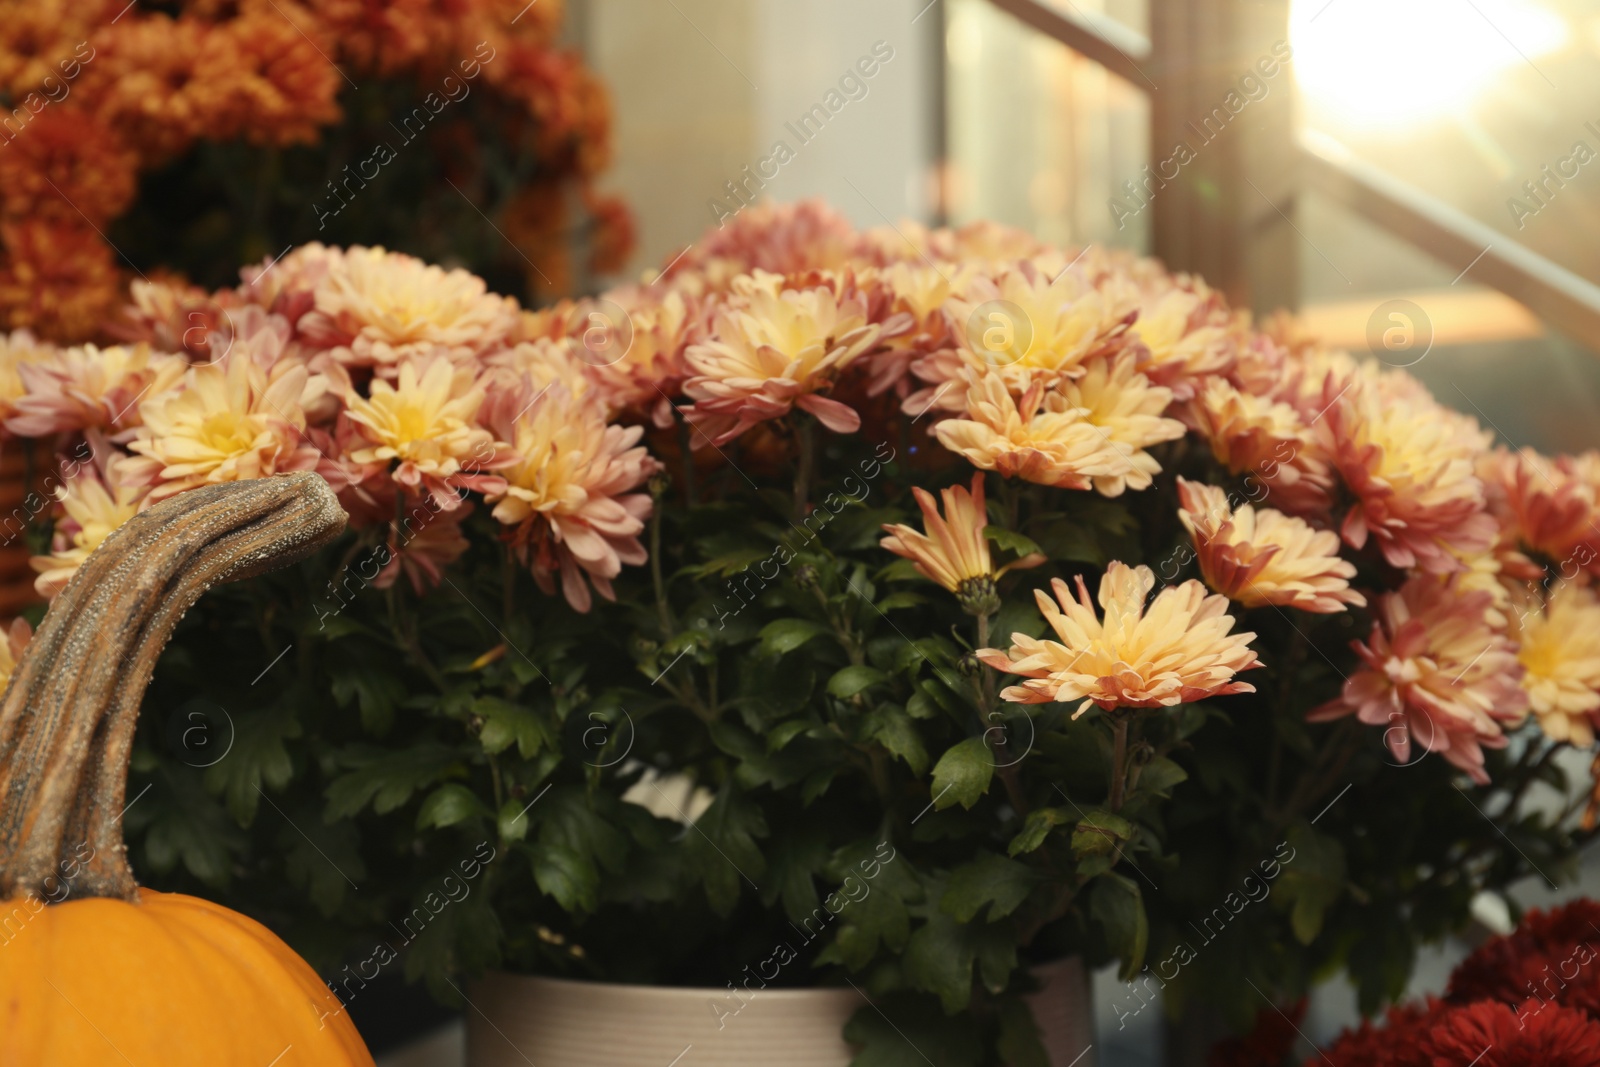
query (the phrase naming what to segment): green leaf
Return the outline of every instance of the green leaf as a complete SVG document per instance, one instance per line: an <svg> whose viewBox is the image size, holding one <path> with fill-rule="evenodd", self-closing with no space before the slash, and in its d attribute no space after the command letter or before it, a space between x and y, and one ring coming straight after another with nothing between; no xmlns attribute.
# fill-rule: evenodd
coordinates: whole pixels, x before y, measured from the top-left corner
<svg viewBox="0 0 1600 1067"><path fill-rule="evenodd" d="M830 679L827 685L827 693L836 698L844 700L850 699L873 685L887 681L890 677L886 673L874 667L863 665L852 665L839 670Z"/></svg>
<svg viewBox="0 0 1600 1067"><path fill-rule="evenodd" d="M1129 982L1140 970L1147 947L1149 932L1147 918L1138 884L1120 874L1108 873L1095 879L1091 887L1090 914L1102 926L1109 949L1121 958L1123 965L1119 973L1122 981Z"/></svg>
<svg viewBox="0 0 1600 1067"><path fill-rule="evenodd" d="M416 828L420 831L431 827L444 828L455 825L468 819L488 815L488 810L472 791L459 783L449 783L433 791L422 803L416 821Z"/></svg>
<svg viewBox="0 0 1600 1067"><path fill-rule="evenodd" d="M1044 842L1050 832L1054 827L1067 824L1072 817L1065 809L1052 807L1033 809L1026 818L1023 829L1013 838L1008 847L1008 855L1015 856L1034 851Z"/></svg>
<svg viewBox="0 0 1600 1067"><path fill-rule="evenodd" d="M369 749L346 752L342 758L355 769L336 778L326 789L328 805L325 817L328 821L355 816L370 803L376 813L382 815L405 804L415 791L432 784L452 771L457 762L455 749L434 743L419 742L411 747L391 752Z"/></svg>
<svg viewBox="0 0 1600 1067"><path fill-rule="evenodd" d="M914 987L938 995L946 1011L954 1013L968 1007L972 996L973 968L976 963L985 986L993 993L1005 989L1016 961L1016 933L1011 924L962 924L943 912L936 912L912 934L903 957L902 965Z"/></svg>
<svg viewBox="0 0 1600 1067"><path fill-rule="evenodd" d="M1072 838L1072 847L1075 855L1080 859L1087 856L1108 854L1133 837L1135 827L1127 820L1103 809L1093 808L1088 810L1076 825Z"/></svg>
<svg viewBox="0 0 1600 1067"><path fill-rule="evenodd" d="M761 656L774 658L799 648L812 639L830 632L828 628L811 620L795 618L777 620L765 626L760 632L760 643L756 653Z"/></svg>
<svg viewBox="0 0 1600 1067"><path fill-rule="evenodd" d="M1137 786L1139 790L1163 797L1169 796L1173 788L1189 778L1188 773L1173 760L1163 757L1157 757L1144 766L1139 775Z"/></svg>
<svg viewBox="0 0 1600 1067"><path fill-rule="evenodd" d="M929 758L920 735L911 718L901 709L891 706L883 706L874 711L871 722L871 735L883 745L890 753L904 761L915 775L920 776L927 770Z"/></svg>
<svg viewBox="0 0 1600 1067"><path fill-rule="evenodd" d="M598 903L599 875L593 864L575 850L564 845L539 842L530 846L534 879L540 890L553 898L568 912L586 913L594 911Z"/></svg>
<svg viewBox="0 0 1600 1067"><path fill-rule="evenodd" d="M1345 882L1345 863L1342 846L1333 837L1316 832L1307 822L1302 821L1290 827L1285 844L1279 846L1277 858L1284 864L1277 895L1291 906L1291 926L1297 941L1308 946L1320 934L1326 909L1342 895ZM1288 859L1282 854L1288 849Z"/></svg>
<svg viewBox="0 0 1600 1067"><path fill-rule="evenodd" d="M248 827L253 822L264 787L282 791L291 778L293 766L285 741L301 736L301 727L292 714L284 710L240 715L233 719L232 745L221 759L206 769L204 779L208 791L223 793L229 812L240 825Z"/></svg>
<svg viewBox="0 0 1600 1067"><path fill-rule="evenodd" d="M341 707L346 706L354 699L358 701L362 726L368 733L381 736L386 733L393 722L395 705L407 695L404 683L391 667L367 662L364 658L345 659L337 656L329 668L329 679L333 695Z"/></svg>
<svg viewBox="0 0 1600 1067"><path fill-rule="evenodd" d="M290 883L304 890L323 916L332 918L343 905L347 896L366 874L366 868L360 854L358 830L354 821L346 820L330 824L297 810L293 825L286 821L275 838L285 860L285 870Z"/></svg>
<svg viewBox="0 0 1600 1067"><path fill-rule="evenodd" d="M1030 867L1011 859L986 852L978 856L974 861L954 869L947 878L945 892L940 902L942 910L964 923L970 922L988 905L987 921L993 922L1013 912L1028 896L1039 881Z"/></svg>
<svg viewBox="0 0 1600 1067"><path fill-rule="evenodd" d="M958 803L969 810L988 790L994 771L993 758L982 736L961 741L946 751L934 768L932 790L936 809L942 809Z"/></svg>
<svg viewBox="0 0 1600 1067"><path fill-rule="evenodd" d="M766 869L765 860L755 840L766 835L767 827L760 807L745 800L731 788L724 788L695 822L683 843L698 870L711 908L718 915L727 915L738 901L742 884L758 885Z"/></svg>
<svg viewBox="0 0 1600 1067"><path fill-rule="evenodd" d="M495 697L480 697L472 703L473 711L484 720L478 739L485 752L491 755L500 753L515 743L522 758L528 759L534 756L547 739L544 723L535 711Z"/></svg>
<svg viewBox="0 0 1600 1067"><path fill-rule="evenodd" d="M985 537L999 547L1013 552L1020 557L1035 553L1043 554L1043 551L1037 543L1020 533L990 524L983 531Z"/></svg>

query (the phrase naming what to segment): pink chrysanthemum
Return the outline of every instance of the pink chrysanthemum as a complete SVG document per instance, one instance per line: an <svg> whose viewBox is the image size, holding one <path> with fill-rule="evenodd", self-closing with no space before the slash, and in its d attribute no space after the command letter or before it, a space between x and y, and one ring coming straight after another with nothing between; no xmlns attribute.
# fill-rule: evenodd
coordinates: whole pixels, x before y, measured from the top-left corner
<svg viewBox="0 0 1600 1067"><path fill-rule="evenodd" d="M152 352L146 345L101 347L86 345L57 350L41 361L23 363L16 368L24 384L24 395L15 402L15 413L7 422L7 428L18 436L44 437L57 433L97 428L118 431L139 423L140 401L172 387L183 376L187 361L175 356Z"/></svg>
<svg viewBox="0 0 1600 1067"><path fill-rule="evenodd" d="M1441 407L1411 377L1391 371L1359 374L1338 391L1326 394L1327 413L1321 421L1329 440L1328 453L1355 499L1341 526L1345 541L1358 549L1372 536L1390 565L1445 573L1460 568L1459 557L1488 551L1498 533L1496 520L1487 512L1484 488L1474 472L1477 456L1489 448L1493 438L1471 418ZM1324 390L1332 389L1337 380L1330 376Z"/></svg>
<svg viewBox="0 0 1600 1067"><path fill-rule="evenodd" d="M644 428L607 425L598 404L578 402L559 382L531 400L512 425L495 427L511 442L516 458L504 471L505 489L488 493L494 518L511 528L510 541L546 593L554 592L554 577L559 575L564 596L574 609L584 613L591 607L590 585L606 599L615 599L611 584L623 565L641 565L648 557L638 538L651 511L650 495L636 491L660 466L639 443Z"/></svg>
<svg viewBox="0 0 1600 1067"><path fill-rule="evenodd" d="M1508 634L1492 623L1493 597L1486 591L1464 591L1457 581L1420 573L1380 599L1369 639L1351 643L1364 666L1347 679L1340 696L1310 713L1311 721L1326 721L1354 713L1362 723L1386 727L1384 739L1397 760L1409 761L1413 743L1440 754L1481 784L1487 782L1482 749L1506 746L1501 723L1521 720L1529 704L1520 682L1524 672Z"/></svg>

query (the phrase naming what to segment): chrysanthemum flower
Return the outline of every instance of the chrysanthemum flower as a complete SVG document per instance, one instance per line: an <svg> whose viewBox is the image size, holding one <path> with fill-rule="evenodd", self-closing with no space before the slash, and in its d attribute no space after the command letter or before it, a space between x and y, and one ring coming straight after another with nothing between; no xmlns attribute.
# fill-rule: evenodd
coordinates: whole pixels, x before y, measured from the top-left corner
<svg viewBox="0 0 1600 1067"><path fill-rule="evenodd" d="M966 378L967 418L940 421L933 430L943 445L965 457L975 466L1043 484L1076 489L1094 488L1108 498L1149 487L1160 464L1145 450L1148 446L1184 436L1184 425L1161 415L1171 400L1170 390L1152 385L1134 369L1132 355L1124 353L1113 360L1094 360L1079 381L1063 380L1051 387L1042 381L1031 382L1020 403L1011 397L999 373L971 374Z"/></svg>
<svg viewBox="0 0 1600 1067"><path fill-rule="evenodd" d="M296 366L273 378L249 359L228 359L224 363L191 367L177 387L144 400L140 405L143 424L128 449L140 455L128 459L123 471L131 484L150 485L151 502L206 484L251 479L289 471L314 470L319 464L319 453L304 436L305 418L300 403L309 377L305 366Z"/></svg>
<svg viewBox="0 0 1600 1067"><path fill-rule="evenodd" d="M1178 478L1181 506L1178 517L1193 538L1200 567L1207 584L1215 591L1250 608L1270 604L1319 613L1346 611L1348 605L1365 605L1365 598L1348 586L1356 571L1355 566L1339 557L1340 541L1334 532L1316 530L1303 521L1269 508L1257 512L1248 502L1231 509L1225 492L1219 488Z"/></svg>
<svg viewBox="0 0 1600 1067"><path fill-rule="evenodd" d="M1596 712L1600 712L1600 599L1591 586L1563 583L1552 593L1547 603L1521 618L1517 658L1526 671L1521 681L1542 731L1553 740L1569 742L1578 748L1594 745Z"/></svg>
<svg viewBox="0 0 1600 1067"><path fill-rule="evenodd" d="M1575 955L1581 960L1592 957L1596 926L1600 926L1600 903L1581 897L1547 910L1535 908L1525 914L1511 933L1488 939L1454 968L1447 991L1448 1000L1460 1004L1490 999L1515 1006L1534 996L1582 1011L1600 1019L1600 974L1585 966L1580 975L1558 974L1558 968L1570 967Z"/></svg>
<svg viewBox="0 0 1600 1067"><path fill-rule="evenodd" d="M1214 457L1234 474L1249 474L1267 487L1268 497L1277 509L1298 516L1324 515L1330 505L1333 478L1310 431L1295 407L1271 397L1242 391L1222 377L1208 378L1183 410L1184 417L1209 444Z"/></svg>
<svg viewBox="0 0 1600 1067"><path fill-rule="evenodd" d="M907 395L911 384L907 377L914 362L953 344L944 307L951 294L970 277L975 268L970 265L946 264L940 267L919 260L895 262L871 275L871 283L883 296L890 311L910 316L911 325L905 332L891 339L872 357L867 392L873 397L894 388L899 396Z"/></svg>
<svg viewBox="0 0 1600 1067"><path fill-rule="evenodd" d="M973 375L965 391L968 406L965 418L945 419L935 424L934 433L946 448L962 455L976 467L1044 485L1079 490L1091 489L1096 479L1112 480L1132 469L1129 459L1105 431L1086 420L1083 409L1071 404L1060 389L1048 389L1043 381L1031 384L1020 402L1010 395L1000 375Z"/></svg>
<svg viewBox="0 0 1600 1067"><path fill-rule="evenodd" d="M615 291L607 295L627 314L627 323L611 323L608 317L581 303L575 310L572 329L573 343L583 346L577 357L604 389L614 410L629 410L648 415L659 429L673 425L672 400L682 394L683 384L691 372L685 357L686 349L704 335L701 301L658 285ZM590 344L591 331L598 340Z"/></svg>
<svg viewBox="0 0 1600 1067"><path fill-rule="evenodd" d="M494 518L513 529L508 536L521 559L529 565L542 590L551 594L558 573L565 598L576 611L587 612L592 604L589 585L607 599L615 599L610 583L624 564L639 565L648 559L639 538L652 507L648 493L634 492L660 465L638 444L644 428L607 425L597 404L577 402L559 382L532 402L510 428L499 428L511 440L517 459L504 471L506 488L488 494Z"/></svg>
<svg viewBox="0 0 1600 1067"><path fill-rule="evenodd" d="M700 240L674 263L671 277L722 261L739 273L769 273L794 276L815 270L834 270L847 265L858 241L854 229L847 219L821 199L813 199L790 203L761 202L745 208Z"/></svg>
<svg viewBox="0 0 1600 1067"><path fill-rule="evenodd" d="M1172 284L1159 293L1146 289L1138 299L1139 313L1129 332L1149 350L1149 362L1141 365L1141 371L1154 381L1173 389L1176 399L1188 399L1208 376L1224 374L1233 366L1242 331L1240 323L1227 310L1220 297L1197 280L1185 279L1186 284Z"/></svg>
<svg viewBox="0 0 1600 1067"><path fill-rule="evenodd" d="M60 349L44 360L22 364L17 370L26 388L6 426L11 432L24 437L45 437L56 433L96 428L118 431L138 424L141 416L140 401L171 389L182 377L188 364L181 357L153 352L143 344L135 346L114 346L102 349L89 345Z"/></svg>
<svg viewBox="0 0 1600 1067"><path fill-rule="evenodd" d="M6 687L33 635L32 627L25 618L17 617L5 629L5 638L0 643L0 692Z"/></svg>
<svg viewBox="0 0 1600 1067"><path fill-rule="evenodd" d="M966 285L962 297L948 302L949 330L958 346L937 352L913 365L913 372L928 385L907 398L903 406L909 414L920 415L931 408L957 412L967 403L960 387L963 369L1000 374L1012 394L1021 395L1037 379L1050 386L1083 376L1092 357L1108 353L1122 345L1130 316L1119 314L1107 296L1067 270L1052 278L1028 260L995 279L979 276Z"/></svg>
<svg viewBox="0 0 1600 1067"><path fill-rule="evenodd" d="M1532 998L1516 1006L1492 1000L1453 1007L1438 1014L1426 1028L1419 1028L1413 1041L1405 1043L1416 1050L1416 1066L1463 1063L1475 1067L1600 1067L1600 1023L1578 1010Z"/></svg>
<svg viewBox="0 0 1600 1067"><path fill-rule="evenodd" d="M1501 448L1480 457L1477 470L1488 488L1491 509L1499 516L1512 542L1541 554L1559 566L1568 578L1600 561L1600 454L1592 450L1576 455L1552 459L1526 448L1514 453Z"/></svg>
<svg viewBox="0 0 1600 1067"><path fill-rule="evenodd" d="M39 574L34 586L41 596L51 600L60 592L89 556L111 533L137 514L145 494L144 488L128 484L119 476L118 463L107 464L107 474L103 477L96 468L86 469L57 491L58 515L49 554L31 558L30 564Z"/></svg>
<svg viewBox="0 0 1600 1067"><path fill-rule="evenodd" d="M1208 595L1202 583L1192 580L1164 589L1145 605L1156 579L1149 568L1112 561L1101 581L1098 596L1104 618L1097 617L1082 577L1076 577L1078 599L1074 601L1065 581L1053 579L1054 601L1041 590L1034 592L1039 608L1060 641L1040 640L1015 632L1009 654L996 649L979 650L978 657L989 666L1030 679L1002 691L1003 699L1023 703L1082 700L1073 716L1081 715L1091 703L1108 710L1120 707L1168 707L1213 696L1254 691L1254 687L1235 678L1239 672L1261 666L1249 645L1254 633L1231 633L1233 622L1223 596Z"/></svg>
<svg viewBox="0 0 1600 1067"><path fill-rule="evenodd" d="M1339 697L1310 712L1310 721L1326 721L1354 713L1362 723L1386 727L1384 738L1395 758L1403 763L1410 759L1412 743L1439 754L1481 784L1488 782L1482 749L1505 747L1501 722L1518 720L1526 713L1528 699L1520 684L1523 669L1508 634L1491 624L1492 596L1484 591L1463 591L1457 582L1423 573L1413 577L1398 590L1380 598L1370 637L1351 644L1364 666L1348 678Z"/></svg>
<svg viewBox="0 0 1600 1067"><path fill-rule="evenodd" d="M954 594L966 612L981 616L993 614L1000 606L995 582L1010 569L1029 568L1045 562L1045 557L1035 552L995 569L984 532L988 522L985 506L983 474L974 474L970 491L958 485L942 490L943 517L929 492L917 486L912 489L924 519L925 534L903 524L886 524L882 527L890 536L881 539L881 547L912 561L917 571Z"/></svg>
<svg viewBox="0 0 1600 1067"><path fill-rule="evenodd" d="M1480 553L1492 547L1498 527L1486 508L1485 488L1473 472L1478 455L1491 447L1492 435L1481 430L1473 419L1438 405L1415 380L1400 372L1364 373L1327 398L1328 411L1321 423L1329 438L1328 454L1356 499L1341 527L1346 542L1359 549L1373 536L1390 565L1444 573L1460 568L1456 556Z"/></svg>
<svg viewBox="0 0 1600 1067"><path fill-rule="evenodd" d="M419 596L442 582L444 569L467 552L470 545L462 530L462 523L473 511L474 505L469 502L451 511L431 509L413 498L403 506L407 514L421 513L421 520L413 525L408 522L398 529L392 527L387 546L387 561L372 581L374 588L384 589L392 586L403 573Z"/></svg>
<svg viewBox="0 0 1600 1067"><path fill-rule="evenodd" d="M6 420L14 415L16 402L25 394L26 387L20 371L20 366L48 361L55 357L55 346L42 343L26 330L16 330L8 334L0 334L0 420Z"/></svg>
<svg viewBox="0 0 1600 1067"><path fill-rule="evenodd" d="M111 249L93 228L38 219L0 222L0 242L6 253L0 261L0 325L10 329L26 329L43 338L64 343L76 343L94 335L102 323L110 318L120 299L122 282Z"/></svg>
<svg viewBox="0 0 1600 1067"><path fill-rule="evenodd" d="M410 256L376 247L350 247L328 264L327 274L314 290L315 310L300 320L297 327L311 342L331 347L335 360L352 365L372 365L388 377L406 357L428 357L441 352L463 360L491 349L505 339L518 322L516 301L490 293L482 279L462 269L448 271Z"/></svg>
<svg viewBox="0 0 1600 1067"><path fill-rule="evenodd" d="M858 296L840 296L826 286L800 290L787 289L781 276L759 272L734 280L734 300L718 313L711 339L687 349L687 360L694 375L684 384L684 392L697 403L681 412L700 432L698 444L722 445L759 422L784 416L795 406L809 413L834 432L849 433L859 428L860 416L854 409L821 395L845 367L879 341L883 328L867 323L864 301Z"/></svg>
<svg viewBox="0 0 1600 1067"><path fill-rule="evenodd" d="M400 365L397 384L374 378L368 399L351 392L347 397L347 418L360 425L367 444L350 453L351 461L360 464L399 461L391 475L398 484L411 488L425 487L439 505L450 511L460 505L464 489L498 492L504 482L492 471L512 461L509 452L475 421L486 394L470 369L436 357L419 374L417 362L408 360Z"/></svg>
<svg viewBox="0 0 1600 1067"><path fill-rule="evenodd" d="M83 109L56 106L47 108L29 121L23 136L6 135L5 151L0 151L0 189L4 189L3 208L8 216L56 221L72 226L81 226L85 220L97 227L123 213L136 193L137 158L109 128Z"/></svg>

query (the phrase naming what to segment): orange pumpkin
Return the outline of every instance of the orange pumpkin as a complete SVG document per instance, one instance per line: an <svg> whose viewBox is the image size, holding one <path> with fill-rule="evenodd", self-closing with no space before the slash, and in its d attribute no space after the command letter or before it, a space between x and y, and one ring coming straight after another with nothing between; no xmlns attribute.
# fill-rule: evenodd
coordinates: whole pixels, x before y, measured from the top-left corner
<svg viewBox="0 0 1600 1067"><path fill-rule="evenodd" d="M374 1062L336 997L288 946L259 923L208 901L139 889L127 863L120 824L134 723L153 665L179 619L209 585L257 574L303 557L340 533L346 518L326 482L308 473L205 487L170 499L133 518L95 551L51 607L0 700L0 1063L8 1067L82 1067L129 1063L139 1067L343 1067Z"/></svg>

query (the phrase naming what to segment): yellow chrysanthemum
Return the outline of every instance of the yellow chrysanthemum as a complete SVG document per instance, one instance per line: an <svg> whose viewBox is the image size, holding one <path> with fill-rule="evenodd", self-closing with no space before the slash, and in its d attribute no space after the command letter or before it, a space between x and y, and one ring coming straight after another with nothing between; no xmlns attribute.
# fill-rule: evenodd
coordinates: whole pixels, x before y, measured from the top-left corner
<svg viewBox="0 0 1600 1067"><path fill-rule="evenodd" d="M8 335L0 333L0 420L8 419L14 414L16 402L25 394L25 385L19 368L24 365L40 363L50 358L56 350L53 345L37 340L28 330L15 330Z"/></svg>
<svg viewBox="0 0 1600 1067"><path fill-rule="evenodd" d="M1161 466L1145 449L1151 445L1183 436L1183 424L1161 416L1171 399L1170 390L1153 385L1134 369L1132 357L1125 353L1113 360L1093 360L1079 381L1064 380L1051 387L1042 382L1031 383L1020 404L1013 400L1000 375L992 373L969 378L967 418L938 422L934 432L944 446L966 457L976 467L1059 487L1096 490L1109 498L1148 487Z"/></svg>
<svg viewBox="0 0 1600 1067"><path fill-rule="evenodd" d="M1232 509L1223 489L1178 478L1180 520L1192 536L1200 567L1207 584L1216 592L1251 608L1271 604L1318 613L1343 612L1347 605L1365 605L1365 597L1349 588L1349 579L1356 575L1355 566L1339 557L1340 542L1336 533L1316 530L1303 521L1269 508L1256 511L1248 502Z"/></svg>
<svg viewBox="0 0 1600 1067"><path fill-rule="evenodd" d="M841 297L828 285L796 290L784 288L784 277L760 272L734 280L734 301L718 314L712 339L687 349L687 361L694 375L684 384L684 392L697 402L682 414L701 431L701 440L720 446L759 422L784 416L795 406L807 411L835 433L855 432L861 421L855 409L821 395L839 372L876 343L883 331L867 322L865 302L856 296Z"/></svg>
<svg viewBox="0 0 1600 1067"><path fill-rule="evenodd" d="M34 585L41 596L52 599L59 593L88 557L111 533L137 514L144 493L143 489L125 484L113 476L109 487L95 473L85 473L70 480L56 494L61 515L56 522L50 554L32 558L29 565L40 574Z"/></svg>
<svg viewBox="0 0 1600 1067"><path fill-rule="evenodd" d="M1591 587L1564 583L1541 609L1522 618L1518 659L1525 669L1522 683L1543 732L1552 739L1587 748L1595 742L1595 718L1600 709L1600 599Z"/></svg>
<svg viewBox="0 0 1600 1067"><path fill-rule="evenodd" d="M362 435L369 443L350 452L350 461L359 464L399 462L391 475L397 483L410 487L426 484L437 502L451 510L462 501L458 488L497 488L499 481L487 473L507 460L489 432L474 422L486 395L470 368L460 367L441 357L430 361L419 376L417 362L408 360L400 365L396 384L374 378L368 399L352 393L347 398L349 418L362 427Z"/></svg>
<svg viewBox="0 0 1600 1067"><path fill-rule="evenodd" d="M1054 600L1039 589L1035 593L1039 608L1060 641L1041 640L1015 632L1009 654L993 648L978 651L980 660L997 669L1029 678L1020 685L1006 688L1001 697L1021 704L1082 700L1073 716L1081 715L1091 703L1106 709L1125 707L1168 707L1213 696L1255 691L1253 686L1235 679L1236 674L1261 665L1249 645L1255 633L1230 633L1233 623L1224 596L1209 595L1198 580L1164 589L1145 606L1156 579L1149 568L1112 561L1101 581L1098 596L1104 619L1097 617L1082 577L1076 578L1078 597L1074 600L1065 581L1053 579Z"/></svg>
<svg viewBox="0 0 1600 1067"><path fill-rule="evenodd" d="M150 485L152 502L203 484L252 479L283 472L315 469L320 455L304 436L306 421L301 404L309 376L304 365L279 366L271 377L251 360L241 358L190 368L176 388L141 403L143 425L128 448L139 455L128 460L123 472L132 484Z"/></svg>
<svg viewBox="0 0 1600 1067"><path fill-rule="evenodd" d="M1034 381L1043 381L1047 387L1085 375L1090 358L1106 351L1124 333L1127 317L1118 314L1106 296L1069 270L1052 278L1028 261L994 279L979 276L967 284L961 298L948 301L947 313L956 347L939 351L912 366L916 375L929 385L905 400L904 409L917 416L930 409L960 410L966 403L962 387L963 370L1000 374L1011 394L1022 395Z"/></svg>

